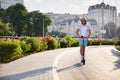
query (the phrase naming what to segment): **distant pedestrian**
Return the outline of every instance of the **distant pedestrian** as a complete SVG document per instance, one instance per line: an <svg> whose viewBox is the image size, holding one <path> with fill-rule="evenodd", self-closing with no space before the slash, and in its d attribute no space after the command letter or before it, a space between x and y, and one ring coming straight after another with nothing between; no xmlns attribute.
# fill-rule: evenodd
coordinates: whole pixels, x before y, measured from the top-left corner
<svg viewBox="0 0 120 80"><path fill-rule="evenodd" d="M81 64L82 62L84 66L85 62L85 46L86 48L88 41L89 36L90 38L91 32L90 28L87 24L87 22L85 18L82 18L81 20L81 24L82 25L78 26L77 32L76 32L78 37L79 37L80 50L81 60Z"/></svg>

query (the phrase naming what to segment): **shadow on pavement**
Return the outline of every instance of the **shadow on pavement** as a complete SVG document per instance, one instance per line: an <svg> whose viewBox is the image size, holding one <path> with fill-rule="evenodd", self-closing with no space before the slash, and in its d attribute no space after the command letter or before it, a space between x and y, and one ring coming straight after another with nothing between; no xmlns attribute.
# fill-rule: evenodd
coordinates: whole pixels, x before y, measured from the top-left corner
<svg viewBox="0 0 120 80"><path fill-rule="evenodd" d="M115 52L118 52L113 49L111 49L111 51L113 55L114 56L118 58L118 60L114 62L116 67L115 66L114 70L120 69L120 55L119 55Z"/></svg>
<svg viewBox="0 0 120 80"><path fill-rule="evenodd" d="M62 68L56 71L59 72L72 69L75 68L82 66L80 65L82 64L78 63L64 68Z"/></svg>
<svg viewBox="0 0 120 80"><path fill-rule="evenodd" d="M10 75L2 77L0 77L0 80L19 80L25 78L34 76L42 74L50 70L52 70L52 67L45 67L47 68L43 68L29 71L21 73Z"/></svg>

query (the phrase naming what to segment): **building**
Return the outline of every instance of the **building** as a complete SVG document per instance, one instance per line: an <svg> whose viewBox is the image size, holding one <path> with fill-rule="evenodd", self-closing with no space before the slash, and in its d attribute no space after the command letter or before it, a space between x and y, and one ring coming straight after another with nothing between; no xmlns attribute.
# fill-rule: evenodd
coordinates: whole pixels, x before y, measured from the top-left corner
<svg viewBox="0 0 120 80"><path fill-rule="evenodd" d="M63 33L67 33L65 34L69 35L73 37L76 37L76 35L77 37L76 32L78 25L80 25L81 21L80 23L80 19L83 17L87 17L86 16L85 14L81 15L69 14L55 14L51 13L53 14L50 13L48 14L47 14L51 19L52 20L52 24L48 27L48 31L50 32L53 31L57 31L61 33L62 32ZM97 21L93 19L88 19L87 21L87 25L89 25L91 29L92 35L91 33L91 37L98 37L98 32Z"/></svg>
<svg viewBox="0 0 120 80"><path fill-rule="evenodd" d="M117 28L120 27L120 12L117 17Z"/></svg>
<svg viewBox="0 0 120 80"><path fill-rule="evenodd" d="M91 28L92 32L91 30L92 34L91 37L104 37L104 35L106 32L105 28L104 26L110 22L114 22L116 24L120 25L119 20L120 22L120 17L117 18L117 10L115 6L111 6L102 2L102 3L90 6L89 6L88 10L88 14L76 15L67 13L63 14L59 14L47 13L47 14L51 19L53 23L50 27L50 29L49 27L50 31L55 30L61 31L67 33L68 35L75 36L74 32L76 28L76 26L81 22L77 21L79 22L75 21L76 18L82 19L80 18L85 17L88 19L88 24ZM59 27L61 28L58 28Z"/></svg>
<svg viewBox="0 0 120 80"><path fill-rule="evenodd" d="M52 23L48 28L48 30L49 32L54 31L62 32L68 34L66 35L70 35L74 37L75 36L75 32L74 34L76 28L75 27L74 25L78 24L76 22L76 20L74 23L74 19L82 17L82 15L74 14L67 13L63 14L56 14L51 12L50 14L50 12L45 14L48 15L52 21Z"/></svg>
<svg viewBox="0 0 120 80"><path fill-rule="evenodd" d="M64 13L66 14L59 14L51 12L45 14L48 15L52 21L54 23L58 23L64 21L64 20L73 19L77 17L82 17L82 15L76 14Z"/></svg>
<svg viewBox="0 0 120 80"><path fill-rule="evenodd" d="M6 9L7 8L10 6L14 5L18 3L19 3L23 4L24 2L24 0L0 0L0 8Z"/></svg>
<svg viewBox="0 0 120 80"><path fill-rule="evenodd" d="M88 12L88 16L86 16L90 19L95 19L97 22L99 30L99 34L105 34L106 33L104 29L104 27L107 23L112 22L114 22L116 25L117 19L117 11L115 6L106 5L103 1L101 4L97 4L89 7Z"/></svg>

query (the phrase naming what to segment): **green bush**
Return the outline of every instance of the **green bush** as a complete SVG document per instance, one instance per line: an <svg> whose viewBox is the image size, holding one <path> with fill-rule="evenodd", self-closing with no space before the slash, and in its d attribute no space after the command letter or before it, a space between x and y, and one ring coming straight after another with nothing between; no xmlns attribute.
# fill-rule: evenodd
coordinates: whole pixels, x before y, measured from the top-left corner
<svg viewBox="0 0 120 80"><path fill-rule="evenodd" d="M32 37L31 38L27 38L26 40L26 44L31 46L30 51L31 52L36 52L40 51L42 47L41 48L42 44L42 40L38 38Z"/></svg>
<svg viewBox="0 0 120 80"><path fill-rule="evenodd" d="M62 48L71 47L75 47L79 46L79 39L75 38L73 38L70 36L65 36L60 42L61 49Z"/></svg>
<svg viewBox="0 0 120 80"><path fill-rule="evenodd" d="M47 41L48 49L49 50L53 49L57 49L59 45L58 43L58 39L57 41L56 39L52 37L48 37Z"/></svg>
<svg viewBox="0 0 120 80"><path fill-rule="evenodd" d="M103 40L102 45L113 45L117 42L115 40Z"/></svg>
<svg viewBox="0 0 120 80"><path fill-rule="evenodd" d="M75 47L79 46L79 39L75 38L73 38L73 45L72 43L71 47Z"/></svg>
<svg viewBox="0 0 120 80"><path fill-rule="evenodd" d="M70 36L65 36L64 39L67 40L67 47L71 47L73 43L73 38Z"/></svg>
<svg viewBox="0 0 120 80"><path fill-rule="evenodd" d="M19 44L19 42L13 41L2 41L4 42L0 42L0 54L1 62L8 62L17 58L21 56L22 52L22 50Z"/></svg>
<svg viewBox="0 0 120 80"><path fill-rule="evenodd" d="M89 40L88 41L88 46L93 45L100 45L100 44L99 40L93 39Z"/></svg>
<svg viewBox="0 0 120 80"><path fill-rule="evenodd" d="M116 40L115 45L120 46L120 40Z"/></svg>
<svg viewBox="0 0 120 80"><path fill-rule="evenodd" d="M48 45L48 41L45 39L37 37L31 37L33 38L29 37L23 37L25 38L21 38L21 41L25 42L25 45L23 42L22 44L26 46L26 49L28 46L28 51L31 52L35 52L47 50L48 46L47 43ZM25 49L24 46L23 49ZM29 49L30 47L30 51ZM36 49L35 50L35 48L36 48ZM38 48L38 49L37 50L37 48ZM31 49L32 49L32 50L31 51Z"/></svg>
<svg viewBox="0 0 120 80"><path fill-rule="evenodd" d="M66 48L67 46L67 40L66 39L62 39L60 42L60 47L62 48Z"/></svg>
<svg viewBox="0 0 120 80"><path fill-rule="evenodd" d="M30 51L31 47L31 45L30 44L26 44L26 42L24 41L20 41L20 45L23 51L23 54L28 53Z"/></svg>
<svg viewBox="0 0 120 80"><path fill-rule="evenodd" d="M48 44L47 46L48 42L45 40L46 41L42 40L41 47L40 51L44 51L48 49Z"/></svg>
<svg viewBox="0 0 120 80"><path fill-rule="evenodd" d="M92 40L88 40L88 45L101 45L99 44L104 45L111 45L120 44L120 42L116 40L100 40L102 41L98 40L90 39Z"/></svg>
<svg viewBox="0 0 120 80"><path fill-rule="evenodd" d="M119 50L120 52L120 46L115 46L117 50Z"/></svg>

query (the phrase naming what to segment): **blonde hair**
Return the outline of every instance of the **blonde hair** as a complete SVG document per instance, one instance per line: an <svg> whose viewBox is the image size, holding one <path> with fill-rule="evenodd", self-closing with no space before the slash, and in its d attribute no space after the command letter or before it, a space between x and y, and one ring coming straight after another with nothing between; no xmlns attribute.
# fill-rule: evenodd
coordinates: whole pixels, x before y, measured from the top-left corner
<svg viewBox="0 0 120 80"><path fill-rule="evenodd" d="M87 19L86 18L82 18L81 21L84 21L82 20L87 21Z"/></svg>

